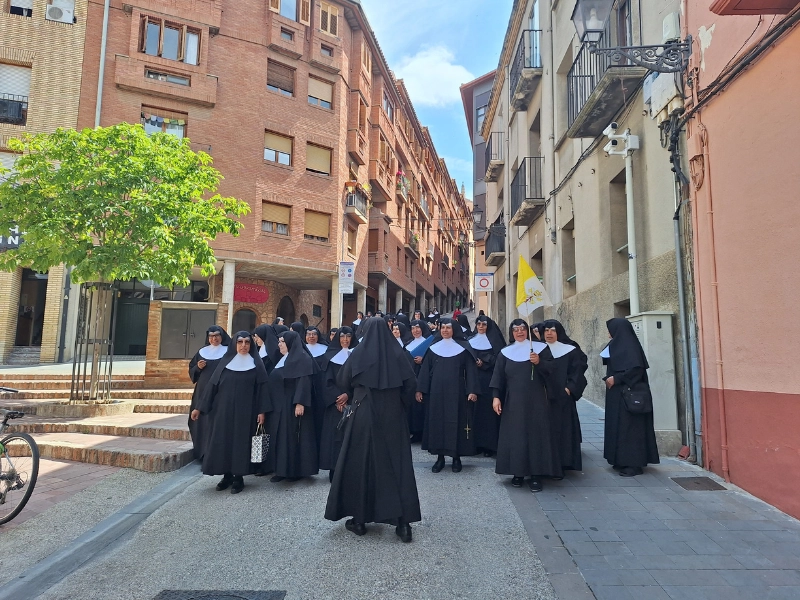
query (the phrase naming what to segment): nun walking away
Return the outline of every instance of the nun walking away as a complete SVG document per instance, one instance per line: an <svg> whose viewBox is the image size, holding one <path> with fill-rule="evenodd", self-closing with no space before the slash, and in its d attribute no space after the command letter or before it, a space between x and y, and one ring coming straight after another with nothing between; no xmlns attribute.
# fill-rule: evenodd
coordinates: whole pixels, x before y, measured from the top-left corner
<svg viewBox="0 0 800 600"><path fill-rule="evenodd" d="M611 340L601 355L607 367L607 374L604 378L607 390L606 395L604 449L604 458L623 476L628 477L643 474L643 466L660 463L654 429L653 413L636 414L627 411L623 397L623 390L630 388L649 391L647 372L649 365L637 336L630 322L623 318L615 318L606 322Z"/></svg>
<svg viewBox="0 0 800 600"><path fill-rule="evenodd" d="M230 487L232 495L241 492L244 486L243 476L251 473L255 469L251 461L251 437L255 434L257 425L264 425L266 411L270 411L270 400L267 387L268 376L250 333L242 331L236 333L224 356L220 360L197 407L191 413L192 420L196 421L204 415L209 421L208 437L202 464L202 472L207 475L224 475L215 488L220 492Z"/></svg>
<svg viewBox="0 0 800 600"><path fill-rule="evenodd" d="M343 441L327 502L324 518L334 521L349 517L344 526L356 535L365 535L367 522L395 525L398 537L405 543L412 541L411 523L422 520L413 466L406 416L406 407L413 400L415 377L403 350L396 342L382 318L369 318L363 323L364 337L341 368L337 377L337 385L350 397L350 417L346 419Z"/></svg>
<svg viewBox="0 0 800 600"><path fill-rule="evenodd" d="M313 390L313 378L319 368L314 360L306 350L298 334L293 331L286 331L279 336L279 348L282 356L268 377L272 408L268 421L268 427L271 437L271 446L268 456L269 468L265 472L274 471L271 483L286 480L295 481L318 473L318 456L314 421L310 413Z"/></svg>
<svg viewBox="0 0 800 600"><path fill-rule="evenodd" d="M206 345L199 350L191 360L189 364L189 375L191 380L195 385L190 407L190 413L196 409L216 368L227 350L231 340L229 336L222 327L215 325L208 328L206 335ZM193 444L194 458L198 460L202 459L208 432L208 419L201 415L196 421L189 416L188 425Z"/></svg>
<svg viewBox="0 0 800 600"><path fill-rule="evenodd" d="M351 352L358 343L351 328L346 326L340 328L336 339L324 356L319 360L323 369L325 383L323 395L324 412L322 421L321 440L319 451L319 469L329 470L329 480L332 481L342 441L342 431L337 426L341 419L343 410L349 399L348 393L337 385L337 375L349 357Z"/></svg>
<svg viewBox="0 0 800 600"><path fill-rule="evenodd" d="M476 318L476 334L470 338L469 342L475 353L479 388L475 407L474 430L476 449L487 457L495 455L497 451L500 423L500 417L493 408L493 397L490 385L497 356L506 345L504 336L495 322L484 315Z"/></svg>
<svg viewBox="0 0 800 600"><path fill-rule="evenodd" d="M415 376L419 374L424 356L432 341L432 334L427 323L421 319L415 319L411 324L411 341L404 347L411 357ZM411 442L416 443L421 442L424 429L427 407L426 401L423 397L423 402L412 402L409 411L408 419Z"/></svg>
<svg viewBox="0 0 800 600"><path fill-rule="evenodd" d="M502 349L498 356L490 384L493 394L493 404L496 414L502 415L495 473L513 476L511 483L513 487L522 487L525 477L530 477L528 484L532 493L543 490L542 477L562 478L563 474L557 444L553 432L550 403L546 395L544 380L539 368L541 361L540 354L546 348L546 344L529 340L529 327L523 319L514 319L510 327L511 344Z"/></svg>
<svg viewBox="0 0 800 600"><path fill-rule="evenodd" d="M544 378L550 404L551 414L555 437L558 441L561 463L564 470L582 470L581 444L582 440L580 423L576 403L581 397L587 385L585 374L588 368L588 360L578 344L568 337L562 324L556 320L546 320L543 325L546 348L542 351L539 369Z"/></svg>
<svg viewBox="0 0 800 600"><path fill-rule="evenodd" d="M445 456L452 456L452 472L462 471L461 456L469 456L477 454L474 431L474 408L479 388L475 353L465 338L458 322L449 318L440 318L440 331L425 356L418 376L416 399L421 403L427 393L428 411L421 448L438 457L431 470L437 474L445 467Z"/></svg>

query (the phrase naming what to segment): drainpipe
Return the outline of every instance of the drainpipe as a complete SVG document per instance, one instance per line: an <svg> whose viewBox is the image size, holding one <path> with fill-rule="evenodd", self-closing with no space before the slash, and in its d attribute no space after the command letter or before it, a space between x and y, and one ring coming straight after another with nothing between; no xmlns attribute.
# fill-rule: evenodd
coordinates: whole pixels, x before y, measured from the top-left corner
<svg viewBox="0 0 800 600"><path fill-rule="evenodd" d="M102 33L100 55L100 62L97 93L96 100L95 123L95 127L99 127L102 107L102 95L104 83L105 66L108 30L108 23L110 8L110 0L105 0L104 7Z"/></svg>
<svg viewBox="0 0 800 600"><path fill-rule="evenodd" d="M638 262L636 244L636 233L634 211L633 170L633 154L632 149L628 149L625 154L626 190L627 230L629 261L629 298L631 315L636 315L640 313L638 270ZM630 131L626 132L630 138Z"/></svg>

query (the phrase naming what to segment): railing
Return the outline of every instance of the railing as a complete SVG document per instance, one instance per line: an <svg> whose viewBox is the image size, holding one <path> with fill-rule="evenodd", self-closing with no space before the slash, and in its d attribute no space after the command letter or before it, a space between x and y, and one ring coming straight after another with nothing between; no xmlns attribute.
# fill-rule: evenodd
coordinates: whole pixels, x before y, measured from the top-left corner
<svg viewBox="0 0 800 600"><path fill-rule="evenodd" d="M366 197L359 189L354 192L347 194L346 206L350 207L354 207L364 215L368 215L368 208L367 210L368 203Z"/></svg>
<svg viewBox="0 0 800 600"><path fill-rule="evenodd" d="M540 40L541 30L524 30L516 51L511 67L510 74L510 87L512 95L517 88L518 83L524 69L538 68L542 68L542 64L540 50Z"/></svg>
<svg viewBox="0 0 800 600"><path fill-rule="evenodd" d="M511 184L511 212L512 219L526 199L544 201L543 182L543 157L526 157L523 160Z"/></svg>
<svg viewBox="0 0 800 600"><path fill-rule="evenodd" d="M494 253L505 253L505 235L494 229L488 233L485 243L485 256L488 256Z"/></svg>
<svg viewBox="0 0 800 600"><path fill-rule="evenodd" d="M396 190L404 199L408 199L409 190L410 184L408 179L404 176L398 174L397 179Z"/></svg>
<svg viewBox="0 0 800 600"><path fill-rule="evenodd" d="M414 252L419 253L419 238L418 234L414 233L408 229L406 232L406 243Z"/></svg>
<svg viewBox="0 0 800 600"><path fill-rule="evenodd" d="M568 127L572 126L605 72L611 67L618 66L625 66L624 62L612 61L610 54L599 53L595 54L590 51L588 43L583 43L568 73L567 79L568 93ZM611 43L610 25L607 25L597 45L600 49L614 47Z"/></svg>
<svg viewBox="0 0 800 600"><path fill-rule="evenodd" d="M444 253L442 259L442 263L449 269L451 265L450 266L450 262L448 254Z"/></svg>
<svg viewBox="0 0 800 600"><path fill-rule="evenodd" d="M0 123L20 125L25 125L27 120L28 98L27 96L8 94L0 94Z"/></svg>
<svg viewBox="0 0 800 600"><path fill-rule="evenodd" d="M492 161L504 161L504 132L492 132L487 141L485 151L485 165L488 167Z"/></svg>
<svg viewBox="0 0 800 600"><path fill-rule="evenodd" d="M428 243L428 251L427 249L428 257L431 259L435 258L434 257L435 247L433 242Z"/></svg>
<svg viewBox="0 0 800 600"><path fill-rule="evenodd" d="M420 204L423 211L426 216L426 217L430 218L430 214L429 209L427 198L425 194L422 194Z"/></svg>

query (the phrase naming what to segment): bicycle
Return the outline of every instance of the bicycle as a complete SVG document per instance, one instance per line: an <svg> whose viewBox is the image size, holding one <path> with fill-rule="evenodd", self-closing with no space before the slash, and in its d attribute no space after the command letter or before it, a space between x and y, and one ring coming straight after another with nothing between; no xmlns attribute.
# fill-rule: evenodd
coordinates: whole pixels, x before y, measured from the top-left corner
<svg viewBox="0 0 800 600"><path fill-rule="evenodd" d="M37 444L28 433L13 433L0 438L0 525L7 523L17 516L23 509L31 496L38 477L39 465L39 450ZM8 420L24 417L24 413L19 411L0 409L0 437L8 427ZM0 387L0 392L18 393L16 389Z"/></svg>

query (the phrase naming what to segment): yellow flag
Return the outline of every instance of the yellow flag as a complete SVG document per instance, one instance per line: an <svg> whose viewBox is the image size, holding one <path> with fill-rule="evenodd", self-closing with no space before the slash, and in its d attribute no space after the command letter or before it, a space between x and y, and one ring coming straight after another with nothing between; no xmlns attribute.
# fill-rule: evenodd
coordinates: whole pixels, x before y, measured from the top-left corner
<svg viewBox="0 0 800 600"><path fill-rule="evenodd" d="M516 305L521 316L527 317L538 307L552 304L542 284L530 266L521 255L519 259Z"/></svg>

